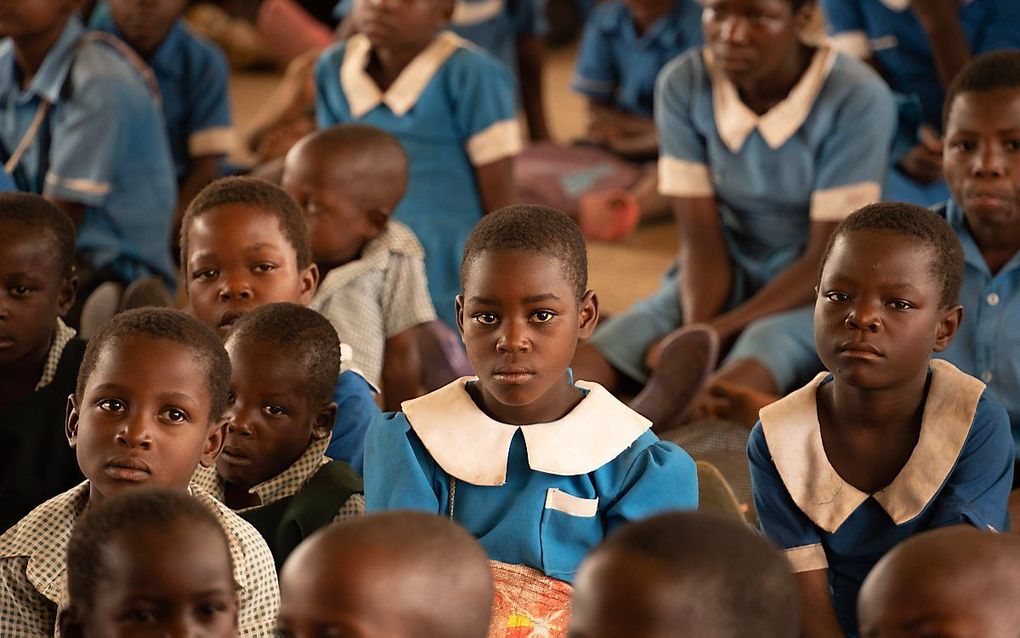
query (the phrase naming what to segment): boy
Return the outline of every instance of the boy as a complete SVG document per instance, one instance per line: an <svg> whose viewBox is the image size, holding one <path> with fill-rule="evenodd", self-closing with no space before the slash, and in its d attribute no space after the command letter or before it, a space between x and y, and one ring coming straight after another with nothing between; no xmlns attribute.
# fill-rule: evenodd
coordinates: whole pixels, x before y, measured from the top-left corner
<svg viewBox="0 0 1020 638"><path fill-rule="evenodd" d="M318 284L318 270L311 258L307 228L297 205L282 189L265 181L239 177L221 179L204 188L190 205L181 227L181 261L188 299L193 315L226 338L238 319L261 304L284 302L308 305ZM352 371L341 371L338 376L334 399L339 407L327 456L346 462L360 474L363 468L364 434L372 418L381 412L373 399L373 389L363 377Z"/></svg>
<svg viewBox="0 0 1020 638"><path fill-rule="evenodd" d="M182 493L189 492L215 514L227 534L231 555L238 573L239 629L243 636L269 636L278 606L278 589L270 551L255 529L213 498L189 484L198 464L211 465L223 447L225 424L220 420L227 403L230 363L215 333L178 310L138 309L117 315L89 343L80 369L75 393L68 399L66 432L87 481L43 503L0 537L0 633L14 635L42 635L54 632L58 610L67 606L66 551L73 526L88 506L145 485L166 487Z"/></svg>
<svg viewBox="0 0 1020 638"><path fill-rule="evenodd" d="M200 635L212 638L231 638L238 635L237 596L229 543L218 518L197 499L173 490L158 488L136 489L87 509L75 525L67 549L67 585L69 605L59 613L60 634L65 637L102 638L141 635L181 638Z"/></svg>
<svg viewBox="0 0 1020 638"><path fill-rule="evenodd" d="M879 561L863 584L858 601L858 612L863 635L876 638L894 638L900 636L1008 636L1014 634L1020 621L1020 608L1015 604L1020 595L1020 541L1014 536L997 534L965 527L954 527L923 533L900 544Z"/></svg>
<svg viewBox="0 0 1020 638"><path fill-rule="evenodd" d="M77 284L74 272L74 230L70 218L40 196L24 193L0 193L0 530L6 530L39 504L79 483L83 479L72 450L67 446L63 428L67 396L72 393L86 344L61 320L74 302Z"/></svg>
<svg viewBox="0 0 1020 638"><path fill-rule="evenodd" d="M125 284L144 277L157 276L172 289L176 280L169 253L170 229L175 202L173 166L156 99L157 90L143 81L144 67L127 47L117 41L87 35L76 13L76 0L29 0L6 3L0 18L0 36L7 36L0 44L0 157L22 191L42 194L69 214L76 227L82 299L103 281L112 280Z"/></svg>
<svg viewBox="0 0 1020 638"><path fill-rule="evenodd" d="M860 585L875 562L898 542L927 529L962 524L1002 531L1007 525L1006 506L1013 474L1014 454L1007 413L985 393L985 384L944 361L931 360L932 353L945 350L952 342L964 313L957 300L963 273L964 253L950 226L935 213L909 204L892 203L864 206L841 223L827 246L819 279L814 317L816 350L827 369L808 384L762 410L748 445L754 499L763 532L782 548L796 573L802 606L803 634L857 633L855 605Z"/></svg>
<svg viewBox="0 0 1020 638"><path fill-rule="evenodd" d="M580 568L571 608L570 631L571 638L689 636L786 638L798 634L796 589L788 566L775 548L744 524L715 514L665 513L630 525L612 535L585 559Z"/></svg>
<svg viewBox="0 0 1020 638"><path fill-rule="evenodd" d="M493 596L492 582L484 551L462 528L439 516L410 512L395 512L375 515L320 530L295 551L281 572L282 594L278 630L280 638L308 638L325 635L400 636L428 636L432 638L483 638L487 633Z"/></svg>
<svg viewBox="0 0 1020 638"><path fill-rule="evenodd" d="M326 316L350 344L356 344L345 367L361 372L370 383L383 389L385 405L392 408L418 395L421 370L415 327L437 319L427 290L422 247L412 232L402 224L388 219L403 197L408 178L408 160L397 138L370 126L352 124L333 127L307 136L291 149L285 162L282 186L304 211L309 230L311 254L322 280L309 306Z"/></svg>
<svg viewBox="0 0 1020 638"><path fill-rule="evenodd" d="M200 467L192 481L256 526L271 547L278 567L304 538L323 525L363 514L364 506L362 480L347 464L324 457L338 406L331 400L340 363L340 343L329 321L313 310L286 302L260 306L240 319L225 344L232 365L225 447L213 467Z"/></svg>
<svg viewBox="0 0 1020 638"><path fill-rule="evenodd" d="M355 5L354 20L359 33L324 52L315 69L318 128L340 123L359 122L378 127L398 137L411 162L407 193L394 212L394 218L408 225L424 246L429 290L438 315L452 327L456 325L454 299L458 291L458 266L464 243L474 224L483 214L513 202L512 158L521 148L521 135L515 115L514 87L509 71L450 32L441 32L453 13L453 0L416 0L412 2L360 2Z"/></svg>

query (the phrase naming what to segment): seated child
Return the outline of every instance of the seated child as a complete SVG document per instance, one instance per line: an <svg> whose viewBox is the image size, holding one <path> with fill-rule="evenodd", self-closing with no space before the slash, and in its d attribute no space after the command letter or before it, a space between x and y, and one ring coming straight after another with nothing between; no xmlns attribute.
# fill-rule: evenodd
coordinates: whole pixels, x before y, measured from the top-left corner
<svg viewBox="0 0 1020 638"><path fill-rule="evenodd" d="M934 213L906 203L869 204L848 217L833 234L823 257L814 316L816 349L827 369L804 387L763 409L747 445L754 499L763 532L784 550L798 578L805 635L857 634L855 603L859 587L878 558L899 542L926 529L959 524L1003 531L1007 525L1006 507L1013 473L1014 452L1007 413L985 393L985 384L941 360L931 360L931 353L945 350L954 338L964 313L957 301L963 273L964 253L950 226Z"/></svg>
<svg viewBox="0 0 1020 638"><path fill-rule="evenodd" d="M59 613L60 634L65 637L98 638L130 635L235 637L238 631L238 603L229 542L217 517L195 498L171 489L145 488L133 490L88 508L73 527L67 549L67 585L69 605Z"/></svg>
<svg viewBox="0 0 1020 638"><path fill-rule="evenodd" d="M324 457L338 406L331 400L340 363L340 343L329 321L311 309L288 303L263 304L241 318L224 344L231 360L230 396L225 446L214 467L200 466L193 479L194 483L226 504L255 526L270 545L278 567L302 540L323 525L364 513L362 479L345 463Z"/></svg>
<svg viewBox="0 0 1020 638"><path fill-rule="evenodd" d="M61 320L74 301L77 285L74 270L74 227L66 215L40 196L26 193L1 193L0 198L0 380L0 530L6 530L42 502L78 484L83 479L72 449L67 446L64 428L68 395L72 394L86 344Z"/></svg>
<svg viewBox="0 0 1020 638"><path fill-rule="evenodd" d="M67 548L74 524L89 506L143 486L162 486L182 493L189 492L214 514L225 531L237 576L239 631L242 635L269 636L278 607L278 588L271 553L257 530L215 499L189 483L199 463L210 466L223 447L226 424L220 419L227 405L230 362L215 333L185 314L175 310L144 308L116 315L90 340L79 373L76 389L69 401L66 432L87 481L39 506L0 537L0 624L4 634L41 636L53 634L58 611L68 605L66 584Z"/></svg>
<svg viewBox="0 0 1020 638"><path fill-rule="evenodd" d="M795 586L787 564L772 545L741 522L710 513L666 513L626 526L612 535L585 559L579 570L571 608L570 633L571 638L682 636L789 638L798 634L798 605Z"/></svg>
<svg viewBox="0 0 1020 638"><path fill-rule="evenodd" d="M1008 636L1014 634L1020 621L1020 608L1015 604L1020 597L1020 541L1014 536L957 526L919 534L894 548L877 563L862 586L857 606L863 635L879 638L889 638L897 636Z"/></svg>
<svg viewBox="0 0 1020 638"><path fill-rule="evenodd" d="M172 161L158 107L154 85L146 86L144 64L121 42L86 33L76 13L76 2L66 1L6 3L0 23L0 36L9 36L0 43L0 157L20 190L44 195L70 215L77 231L82 299L101 282L111 279L125 284L146 276L158 275L167 286L174 287L176 279L169 252L170 230L176 195Z"/></svg>
<svg viewBox="0 0 1020 638"><path fill-rule="evenodd" d="M440 31L448 23L454 8L453 0L424 0L407 5L385 2L357 2L352 16L359 33L323 52L315 71L317 122L321 129L340 123L359 122L385 130L398 138L410 159L408 191L393 213L394 219L408 225L424 246L428 287L439 317L455 327L454 299L458 292L459 263L468 233L482 215L513 202L512 158L523 145L515 113L514 84L508 70L452 33Z"/></svg>
<svg viewBox="0 0 1020 638"><path fill-rule="evenodd" d="M648 421L622 404L598 384L575 380L568 366L579 338L589 337L598 320L598 299L587 287L587 249L577 226L563 213L543 206L508 207L483 218L469 236L462 265L463 294L457 297L458 323L476 379L464 377L424 397L403 403L402 412L385 414L373 422L366 439L366 510L415 509L449 516L477 537L493 560L534 568L553 578L570 582L583 555L618 525L669 509L694 509L697 505L697 479L694 463L682 449L651 434Z"/></svg>
<svg viewBox="0 0 1020 638"><path fill-rule="evenodd" d="M383 389L386 406L397 409L402 401L417 397L422 372L415 341L415 327L437 319L427 291L421 243L405 225L388 219L403 197L408 177L408 158L395 137L369 126L351 124L330 128L305 137L289 153L284 167L283 187L304 211L309 230L311 254L322 280L309 306L325 315L354 348L346 369L358 370L372 384Z"/></svg>
<svg viewBox="0 0 1020 638"><path fill-rule="evenodd" d="M191 313L226 339L241 316L261 305L278 301L308 305L318 283L318 269L311 259L308 232L300 209L282 189L267 182L250 178L236 177L218 180L201 191L186 210L181 229L181 262ZM346 462L358 472L362 473L364 438L369 422L380 412L374 400L372 387L355 371L343 371L339 373L333 399L339 407L327 456Z"/></svg>
<svg viewBox="0 0 1020 638"><path fill-rule="evenodd" d="M461 527L439 516L413 512L392 512L372 515L321 529L298 547L285 564L281 576L281 604L277 634L281 638L309 638L322 635L395 636L428 636L432 638L483 638L488 630L493 590L484 550Z"/></svg>
<svg viewBox="0 0 1020 638"><path fill-rule="evenodd" d="M232 149L233 141L229 96L229 71L225 57L218 47L190 31L181 16L186 4L183 0L158 0L154 3L135 0L108 0L97 8L90 21L90 27L118 36L131 46L151 68L159 85L162 111L166 124L178 188L176 228L188 204L201 188L221 175L221 162Z"/></svg>

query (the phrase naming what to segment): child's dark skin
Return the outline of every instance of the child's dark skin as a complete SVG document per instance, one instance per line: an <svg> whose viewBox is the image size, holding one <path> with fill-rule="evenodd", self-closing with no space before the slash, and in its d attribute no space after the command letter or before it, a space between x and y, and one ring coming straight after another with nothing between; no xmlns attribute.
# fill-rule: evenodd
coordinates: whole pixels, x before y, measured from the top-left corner
<svg viewBox="0 0 1020 638"><path fill-rule="evenodd" d="M464 280L464 294L456 298L458 323L469 359L479 380L472 386L472 396L481 409L497 421L517 425L551 422L563 417L581 401L583 394L569 382L567 371L579 340L591 336L598 321L598 299L590 289L578 300L575 286L566 276L564 264L556 257L528 251L483 252L468 265Z"/></svg>
<svg viewBox="0 0 1020 638"><path fill-rule="evenodd" d="M45 235L45 231L30 229L15 223L0 223L0 407L8 405L32 393L40 380L51 344L57 317L66 313L74 302L77 285L77 279L61 271L54 254L53 243Z"/></svg>
<svg viewBox="0 0 1020 638"><path fill-rule="evenodd" d="M237 602L229 551L221 532L204 523L184 519L164 529L146 528L116 535L101 548L102 577L94 589L90 606L72 603L73 609L61 611L59 619L62 635L68 638L130 638L151 636L229 638L237 636Z"/></svg>
<svg viewBox="0 0 1020 638"><path fill-rule="evenodd" d="M225 481L225 503L234 510L261 504L256 494L248 494L251 488L280 474L301 456L312 442L329 436L338 406L331 401L318 406L310 395L307 374L303 361L273 345L245 339L231 338L225 343L232 364L231 385L231 399L228 415L226 442L222 453L216 461L217 472Z"/></svg>

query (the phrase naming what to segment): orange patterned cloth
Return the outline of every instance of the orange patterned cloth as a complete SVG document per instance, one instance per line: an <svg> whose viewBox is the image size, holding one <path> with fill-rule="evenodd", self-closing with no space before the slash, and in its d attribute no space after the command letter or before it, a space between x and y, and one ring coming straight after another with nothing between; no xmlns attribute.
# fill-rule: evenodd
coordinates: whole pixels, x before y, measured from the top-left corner
<svg viewBox="0 0 1020 638"><path fill-rule="evenodd" d="M574 588L568 583L546 576L541 572L530 567L489 560L495 590L492 619L488 634L488 638L566 638L568 629L570 599Z"/></svg>

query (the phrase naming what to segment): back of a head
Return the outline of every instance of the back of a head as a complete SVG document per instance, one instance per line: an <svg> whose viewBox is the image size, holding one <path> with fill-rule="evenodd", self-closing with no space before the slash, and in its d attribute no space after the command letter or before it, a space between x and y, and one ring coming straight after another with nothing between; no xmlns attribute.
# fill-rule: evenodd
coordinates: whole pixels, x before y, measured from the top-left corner
<svg viewBox="0 0 1020 638"><path fill-rule="evenodd" d="M69 216L44 198L36 194L17 192L0 192L0 224L10 224L26 231L44 236L52 249L52 257L56 263L56 271L66 276L72 276L74 267L75 245L75 228Z"/></svg>

